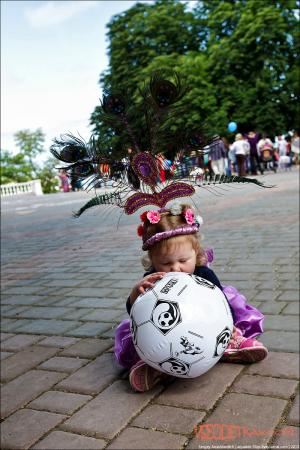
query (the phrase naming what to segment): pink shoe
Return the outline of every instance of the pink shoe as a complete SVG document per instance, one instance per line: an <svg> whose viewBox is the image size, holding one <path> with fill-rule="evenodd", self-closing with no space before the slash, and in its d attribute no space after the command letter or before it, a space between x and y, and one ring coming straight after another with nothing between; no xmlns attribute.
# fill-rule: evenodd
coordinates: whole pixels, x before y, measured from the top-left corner
<svg viewBox="0 0 300 450"><path fill-rule="evenodd" d="M169 380L173 379L173 377L157 370L148 365L144 361L140 360L131 368L129 376L129 381L131 386L135 391L140 392L144 392L149 390L153 388L157 384L162 381Z"/></svg>
<svg viewBox="0 0 300 450"><path fill-rule="evenodd" d="M243 337L241 330L236 327L229 342L229 344L222 357L220 361L224 362L245 363L251 363L260 361L267 357L268 351L261 342L257 341L256 339Z"/></svg>

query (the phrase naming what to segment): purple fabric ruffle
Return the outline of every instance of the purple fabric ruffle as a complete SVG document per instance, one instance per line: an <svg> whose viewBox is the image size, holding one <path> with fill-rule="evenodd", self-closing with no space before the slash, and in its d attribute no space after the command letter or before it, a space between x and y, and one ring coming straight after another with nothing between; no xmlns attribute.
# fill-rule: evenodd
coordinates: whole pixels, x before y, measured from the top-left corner
<svg viewBox="0 0 300 450"><path fill-rule="evenodd" d="M115 333L115 343L114 350L115 356L119 364L124 367L129 369L138 361L140 360L133 343L132 337L130 329L130 319L125 319L117 326Z"/></svg>
<svg viewBox="0 0 300 450"><path fill-rule="evenodd" d="M233 316L234 325L241 330L244 337L252 338L264 332L262 325L264 318L263 314L254 307L246 303L246 298L241 294L232 286L226 285L222 285L224 294L225 294L228 300ZM116 358L120 365L127 368L131 367L140 359L135 349L130 330L130 323L129 319L125 319L118 326L115 333L115 346L114 350Z"/></svg>
<svg viewBox="0 0 300 450"><path fill-rule="evenodd" d="M235 287L228 285L222 285L223 291L226 296L232 312L234 325L241 330L244 337L249 338L253 338L263 333L263 326L264 316L259 310L252 306L246 303L246 299L245 296L238 292L238 291Z"/></svg>

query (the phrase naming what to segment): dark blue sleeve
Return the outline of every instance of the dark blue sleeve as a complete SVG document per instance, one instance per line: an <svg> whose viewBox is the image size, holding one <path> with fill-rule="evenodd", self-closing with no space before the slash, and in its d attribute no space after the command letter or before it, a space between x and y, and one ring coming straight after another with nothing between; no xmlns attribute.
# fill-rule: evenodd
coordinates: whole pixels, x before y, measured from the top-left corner
<svg viewBox="0 0 300 450"><path fill-rule="evenodd" d="M211 282L221 289L222 291L222 287L220 281L216 275L212 270L205 266L199 266L195 268L194 274L203 278Z"/></svg>
<svg viewBox="0 0 300 450"><path fill-rule="evenodd" d="M126 303L126 309L128 314L130 315L130 313L132 306L130 302L130 296L128 296ZM144 277L150 274L155 273L154 269L147 272L143 275Z"/></svg>

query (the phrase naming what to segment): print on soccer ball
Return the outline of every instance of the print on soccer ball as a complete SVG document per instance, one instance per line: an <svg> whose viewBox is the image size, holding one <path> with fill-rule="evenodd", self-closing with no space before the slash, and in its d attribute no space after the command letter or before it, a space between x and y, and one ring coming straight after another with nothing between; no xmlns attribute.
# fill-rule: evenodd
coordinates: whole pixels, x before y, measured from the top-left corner
<svg viewBox="0 0 300 450"><path fill-rule="evenodd" d="M134 319L132 319L131 322L130 326L131 330L132 338L135 345L137 344L137 325Z"/></svg>
<svg viewBox="0 0 300 450"><path fill-rule="evenodd" d="M165 335L171 330L179 323L182 321L181 316L178 304L177 302L162 300L158 300L155 305L150 318L151 321L160 332Z"/></svg>
<svg viewBox="0 0 300 450"><path fill-rule="evenodd" d="M191 274L188 275L190 276L194 279L196 283L204 287L206 287L210 289L214 289L217 287L214 284L207 280L198 276Z"/></svg>
<svg viewBox="0 0 300 450"><path fill-rule="evenodd" d="M203 352L203 350L199 349L201 348L194 345L196 344L189 342L189 341L186 337L182 336L180 339L180 343L184 349L179 352L176 352L174 353L176 357L177 357L182 354L191 355L195 355L202 354Z"/></svg>
<svg viewBox="0 0 300 450"><path fill-rule="evenodd" d="M169 373L176 375L187 375L190 369L190 364L184 362L176 359L174 358L170 358L167 360L163 361L158 365L162 368L161 369Z"/></svg>
<svg viewBox="0 0 300 450"><path fill-rule="evenodd" d="M217 337L216 341L216 345L214 355L214 357L217 357L223 354L227 347L228 346L231 335L231 331L226 327Z"/></svg>

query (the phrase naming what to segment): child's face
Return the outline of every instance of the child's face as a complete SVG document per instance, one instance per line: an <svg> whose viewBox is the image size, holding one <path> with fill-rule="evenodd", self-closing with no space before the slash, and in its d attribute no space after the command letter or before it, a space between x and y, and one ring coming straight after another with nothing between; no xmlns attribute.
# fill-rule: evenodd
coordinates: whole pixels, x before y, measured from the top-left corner
<svg viewBox="0 0 300 450"><path fill-rule="evenodd" d="M196 253L190 241L185 241L174 245L171 251L164 253L161 251L154 251L151 256L151 260L152 264L157 272L178 272L193 273L195 269L196 263Z"/></svg>

